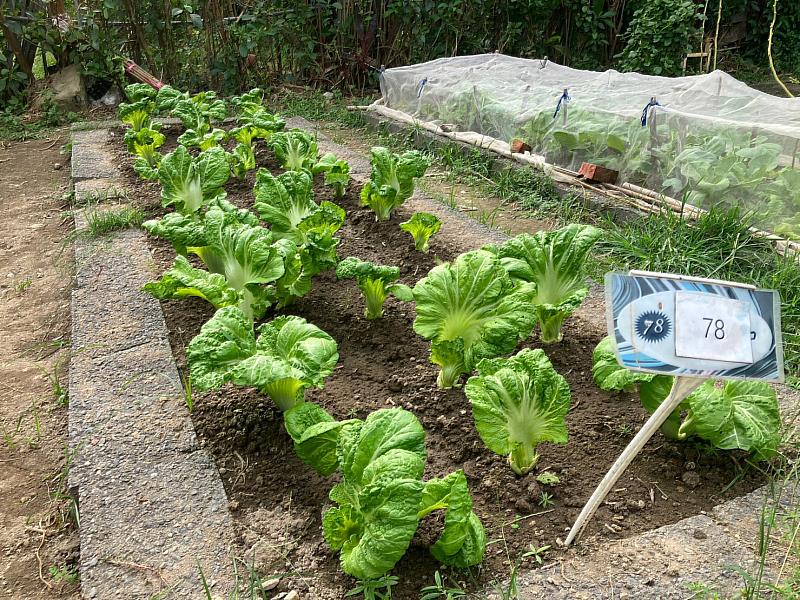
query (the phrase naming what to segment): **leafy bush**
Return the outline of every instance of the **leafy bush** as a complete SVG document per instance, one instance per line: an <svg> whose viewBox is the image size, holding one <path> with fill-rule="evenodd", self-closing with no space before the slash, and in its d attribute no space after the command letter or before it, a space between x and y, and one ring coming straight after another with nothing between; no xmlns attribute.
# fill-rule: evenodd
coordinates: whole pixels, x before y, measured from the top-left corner
<svg viewBox="0 0 800 600"><path fill-rule="evenodd" d="M439 232L441 226L441 222L439 218L432 214L424 212L418 212L413 214L409 220L400 224L400 228L410 234L414 240L416 250L420 252L427 253L429 249L429 240L431 236Z"/></svg>
<svg viewBox="0 0 800 600"><path fill-rule="evenodd" d="M509 464L516 474L525 475L535 467L539 458L536 448L540 442L567 443L567 432L565 418L570 406L570 389L564 378L556 372L546 355L541 349L525 349L510 358L484 359L478 365L478 374L467 381L465 392L470 401L477 430L487 447L495 453L508 456Z"/></svg>
<svg viewBox="0 0 800 600"><path fill-rule="evenodd" d="M183 243L204 244L200 246L188 246L187 250L199 256L209 270L190 269L185 257L178 256L174 267L165 273L161 280L147 284L144 289L159 299L176 298L191 295L203 297L218 307L235 304L229 300L236 297L236 304L251 320L260 318L275 299L274 291L263 285L274 282L284 275L284 260L279 250L273 243L273 236L267 229L238 222L235 216L217 208L207 210L201 228L181 229L188 223L173 221L176 226L168 235L184 235ZM163 222L148 222L146 228L151 231L163 230L168 223ZM225 303L217 302L215 298L225 299ZM213 275L221 275L222 279Z"/></svg>
<svg viewBox="0 0 800 600"><path fill-rule="evenodd" d="M526 282L536 284L536 293L533 299L534 309L541 328L541 339L545 344L562 340L561 327L564 320L581 305L588 292L584 267L587 256L601 235L601 230L589 225L571 224L554 231L540 231L535 234L521 234L498 246L487 246L486 249L497 254L503 266L515 282Z"/></svg>
<svg viewBox="0 0 800 600"><path fill-rule="evenodd" d="M165 136L158 131L148 128L144 128L137 131L132 128L126 132L124 139L129 151L138 157L134 162L133 167L137 174L144 179L149 180L157 179L158 175L157 170L160 164L162 157L158 150L164 143L166 139Z"/></svg>
<svg viewBox="0 0 800 600"><path fill-rule="evenodd" d="M388 221L392 212L413 194L414 188L414 178L423 176L429 165L428 160L419 151L408 151L400 155L395 154L383 147L373 147L370 152L372 170L370 179L362 189L361 196L362 205L368 206L375 212L377 221Z"/></svg>
<svg viewBox="0 0 800 600"><path fill-rule="evenodd" d="M414 301L412 290L408 286L395 282L401 276L399 267L378 265L351 256L339 263L336 270L337 279L355 279L366 300L365 317L369 319L376 319L382 317L384 312L383 306L389 294L403 301Z"/></svg>
<svg viewBox="0 0 800 600"><path fill-rule="evenodd" d="M310 387L322 388L326 377L332 373L338 360L337 344L327 333L298 316L280 316L258 328L259 336L255 336L252 321L237 307L227 307L217 311L187 347L186 353L193 384L198 390L216 389L226 382L257 388L260 392L270 397L280 410L285 411L303 402L306 389Z"/></svg>
<svg viewBox="0 0 800 600"><path fill-rule="evenodd" d="M519 340L528 338L537 318L530 307L537 289L535 284L525 283L516 286L496 256L489 252L480 250L461 254L451 263L444 263L433 268L413 289L417 315L413 325L414 331L432 342L430 360L441 367L437 380L439 387L448 388L456 384L461 374L470 372L482 358L492 358L513 352Z"/></svg>
<svg viewBox="0 0 800 600"><path fill-rule="evenodd" d="M636 10L625 34L627 42L623 52L619 55L618 68L623 71L636 71L656 75L680 75L682 70L682 60L691 48L691 41L697 38L697 25L704 18L695 0L649 0Z"/></svg>

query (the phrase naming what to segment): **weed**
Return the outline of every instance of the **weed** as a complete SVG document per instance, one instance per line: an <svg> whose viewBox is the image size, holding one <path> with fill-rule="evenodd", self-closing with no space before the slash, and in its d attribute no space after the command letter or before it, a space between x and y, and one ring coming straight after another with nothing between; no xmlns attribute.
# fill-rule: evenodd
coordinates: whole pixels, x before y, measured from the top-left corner
<svg viewBox="0 0 800 600"><path fill-rule="evenodd" d="M551 547L550 545L540 546L542 547L537 547L533 544L529 545L529 550L522 554L522 558L533 558L539 565L543 564L544 557Z"/></svg>
<svg viewBox="0 0 800 600"><path fill-rule="evenodd" d="M631 424L627 423L622 423L616 426L615 432L617 436L622 438L631 437L633 434L633 428Z"/></svg>
<svg viewBox="0 0 800 600"><path fill-rule="evenodd" d="M539 496L538 503L542 508L546 508L554 504L552 495L544 491L541 491Z"/></svg>
<svg viewBox="0 0 800 600"><path fill-rule="evenodd" d="M54 401L57 405L66 408L69 404L69 395L68 388L62 386L61 382L64 371L68 365L70 358L69 353L56 360L51 371L42 368L42 370L46 377L51 389L51 394Z"/></svg>
<svg viewBox="0 0 800 600"><path fill-rule="evenodd" d="M14 286L15 291L19 293L24 293L32 284L32 279L28 278L28 279L23 280L18 283Z"/></svg>
<svg viewBox="0 0 800 600"><path fill-rule="evenodd" d="M65 566L63 567L51 566L48 570L51 577L55 582L69 584L76 583L79 579L78 571L73 568Z"/></svg>
<svg viewBox="0 0 800 600"><path fill-rule="evenodd" d="M142 210L134 207L124 206L120 208L104 210L87 210L86 215L87 225L77 234L84 239L94 239L105 235L111 232L140 226L144 220L145 216Z"/></svg>
<svg viewBox="0 0 800 600"><path fill-rule="evenodd" d="M399 583L399 579L395 576L385 575L379 579L364 581L359 581L357 586L345 594L345 597L351 597L363 595L363 600L391 600L392 594L392 588Z"/></svg>
<svg viewBox="0 0 800 600"><path fill-rule="evenodd" d="M193 389L191 379L191 375L187 373L184 377L182 374L181 378L184 395L185 402L190 415L194 410L193 393Z"/></svg>
<svg viewBox="0 0 800 600"><path fill-rule="evenodd" d="M494 228L496 224L496 220L500 210L500 206L496 206L490 212L484 209L480 209L477 215L476 220L481 224L491 228Z"/></svg>
<svg viewBox="0 0 800 600"><path fill-rule="evenodd" d="M453 600L457 598L461 598L466 597L466 592L458 585L451 587L445 585L446 578L442 576L438 570L434 573L434 584L423 588L419 591L421 592L420 600Z"/></svg>

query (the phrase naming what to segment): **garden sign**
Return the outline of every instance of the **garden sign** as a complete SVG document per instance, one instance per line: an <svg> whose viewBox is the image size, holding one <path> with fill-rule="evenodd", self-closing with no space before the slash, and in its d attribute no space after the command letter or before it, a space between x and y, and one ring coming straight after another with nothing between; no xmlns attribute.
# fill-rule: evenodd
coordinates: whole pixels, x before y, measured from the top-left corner
<svg viewBox="0 0 800 600"><path fill-rule="evenodd" d="M615 342L617 359L620 365L632 370L676 377L670 393L637 434L613 465L580 513L566 540L566 546L574 541L626 468L653 434L686 397L707 379L743 379L782 382L784 378L779 293L774 290L760 290L745 284L659 273L632 271L628 273L607 273L605 282L608 330Z"/></svg>

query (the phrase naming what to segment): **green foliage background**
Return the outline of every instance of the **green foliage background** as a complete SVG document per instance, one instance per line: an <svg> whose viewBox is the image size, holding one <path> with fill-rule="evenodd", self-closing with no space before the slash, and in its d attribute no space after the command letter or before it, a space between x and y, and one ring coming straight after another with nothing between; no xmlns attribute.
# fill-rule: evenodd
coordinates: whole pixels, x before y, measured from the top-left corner
<svg viewBox="0 0 800 600"><path fill-rule="evenodd" d="M120 73L118 55L129 57L163 80L183 89L211 88L229 93L267 82L310 84L328 88L345 85L361 89L376 84L378 67L416 63L444 56L498 51L524 57L543 57L578 68L601 69L609 67L655 74L679 74L684 53L701 45L705 0L377 0L88 0L78 3L67 1L64 6L72 21L66 32L54 27L44 2L9 0L3 10L8 28L27 43L36 44L58 60L51 70L77 60L89 74L102 79ZM764 66L773 0L723 0L723 30L733 21L745 19L748 34L740 54ZM800 74L800 1L779 0L774 52L779 71ZM0 27L0 102L18 98L29 82L15 61ZM706 34L713 31L718 3L708 0Z"/></svg>

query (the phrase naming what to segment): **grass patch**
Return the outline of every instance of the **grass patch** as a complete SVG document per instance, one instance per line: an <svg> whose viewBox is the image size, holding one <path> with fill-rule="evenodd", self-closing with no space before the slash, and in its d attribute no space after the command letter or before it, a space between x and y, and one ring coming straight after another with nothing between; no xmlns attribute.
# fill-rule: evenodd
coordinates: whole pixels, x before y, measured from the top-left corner
<svg viewBox="0 0 800 600"><path fill-rule="evenodd" d="M127 206L104 210L86 210L87 225L76 233L83 239L94 239L108 234L112 232L140 226L145 218L144 212L138 208Z"/></svg>

